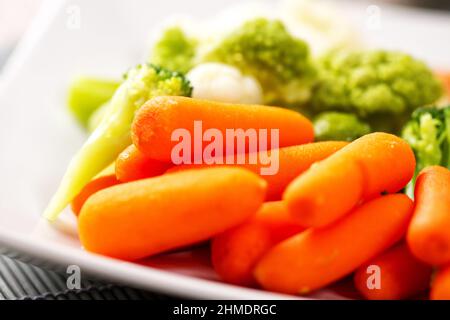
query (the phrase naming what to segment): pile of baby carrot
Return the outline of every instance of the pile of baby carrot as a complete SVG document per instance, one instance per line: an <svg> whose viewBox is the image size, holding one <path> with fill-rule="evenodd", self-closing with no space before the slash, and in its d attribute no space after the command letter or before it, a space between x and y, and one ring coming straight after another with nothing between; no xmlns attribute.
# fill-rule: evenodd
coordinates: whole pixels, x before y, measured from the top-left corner
<svg viewBox="0 0 450 320"><path fill-rule="evenodd" d="M72 202L72 209L78 215L79 237L86 250L116 258L133 261L210 240L212 264L218 275L226 282L247 286L257 286L274 291L293 294L308 294L354 273L354 285L363 296L369 299L400 299L414 297L431 288L431 299L450 299L450 170L440 167L427 167L417 178L414 202L400 192L411 179L415 169L414 154L406 142L391 134L375 133L364 136L350 143L332 141L315 143L312 125L306 118L293 111L276 107L226 104L180 97L158 97L147 102L137 111L131 132L133 143L117 158L114 175L101 176L90 182ZM194 120L201 120L204 128L214 128L224 133L228 128L252 128L279 129L279 170L273 175L261 175L262 163L181 165L175 166L171 163L171 153L176 142L171 140L171 132L180 127L192 132Z"/></svg>

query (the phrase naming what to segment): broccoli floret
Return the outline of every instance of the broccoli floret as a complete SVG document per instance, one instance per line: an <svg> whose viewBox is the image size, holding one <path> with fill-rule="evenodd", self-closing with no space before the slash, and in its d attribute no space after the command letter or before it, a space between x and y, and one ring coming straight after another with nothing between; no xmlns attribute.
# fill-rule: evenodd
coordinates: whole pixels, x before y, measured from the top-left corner
<svg viewBox="0 0 450 320"><path fill-rule="evenodd" d="M156 96L164 95L181 96L191 96L193 89L189 81L182 73L168 70L169 69L152 64L144 64L136 67L127 72L124 77L126 81L133 83L138 79L145 88L138 85L137 81L133 87L138 87L136 92L144 96L145 98L144 102L150 98Z"/></svg>
<svg viewBox="0 0 450 320"><path fill-rule="evenodd" d="M265 103L302 104L309 99L315 73L310 61L309 50L305 42L290 35L281 21L259 18L249 21L223 38L209 51L204 56L202 60L212 62L220 62L231 65L240 69L242 73L252 76L259 81L263 89Z"/></svg>
<svg viewBox="0 0 450 320"><path fill-rule="evenodd" d="M113 161L121 151L131 143L130 131L136 110L149 99L158 95L174 95L191 96L192 88L187 80L183 75L148 64L144 64L130 70L127 74L124 81L115 92L109 103L108 109L100 123L71 161L58 190L52 199L44 214L50 220L54 220L67 205L90 180Z"/></svg>
<svg viewBox="0 0 450 320"><path fill-rule="evenodd" d="M313 122L314 126L316 140L320 141L331 140L335 140L352 141L362 136L371 132L370 126L366 123L360 120L356 115L342 112L324 112L315 117Z"/></svg>
<svg viewBox="0 0 450 320"><path fill-rule="evenodd" d="M184 73L188 72L194 65L194 59L196 55L197 46L197 42L195 39L188 37L180 27L172 27L165 30L159 40L155 44L152 50L150 58L150 62L154 64L159 65L167 69Z"/></svg>
<svg viewBox="0 0 450 320"><path fill-rule="evenodd" d="M192 88L187 78L182 74L165 69L154 65L150 65L154 70L156 79L153 83L153 87L149 89L151 90L148 96L171 95L192 96ZM87 129L92 133L100 123L111 107L109 101L100 106L91 115L87 124ZM125 80L129 75L125 74L124 76Z"/></svg>
<svg viewBox="0 0 450 320"><path fill-rule="evenodd" d="M68 97L68 106L70 111L81 125L86 128L90 117L100 106L110 99L120 84L121 82L110 80L88 77L78 77L73 80L69 88Z"/></svg>
<svg viewBox="0 0 450 320"><path fill-rule="evenodd" d="M411 112L418 107L433 103L441 96L442 90L440 83L433 75L429 68L423 63L406 54L397 52L381 51L351 52L334 51L323 57L319 63L319 73L320 81L313 93L312 104L316 111L337 110L354 113L363 118L376 114L399 115Z"/></svg>
<svg viewBox="0 0 450 320"><path fill-rule="evenodd" d="M417 109L412 115L410 120L405 126L402 132L402 137L411 145L416 157L416 175L425 167L433 165L440 165L450 169L450 105L444 108L426 107ZM414 179L408 186L407 191L408 195L412 197L414 188Z"/></svg>

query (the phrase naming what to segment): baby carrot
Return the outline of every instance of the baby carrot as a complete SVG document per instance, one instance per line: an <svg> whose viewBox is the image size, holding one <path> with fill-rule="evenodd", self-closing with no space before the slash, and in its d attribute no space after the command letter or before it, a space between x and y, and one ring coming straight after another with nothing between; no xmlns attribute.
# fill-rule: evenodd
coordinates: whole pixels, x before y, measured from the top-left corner
<svg viewBox="0 0 450 320"><path fill-rule="evenodd" d="M287 185L300 174L308 169L314 163L324 159L343 147L348 144L347 142L335 141L325 141L327 142L308 143L308 144L279 148L277 156L272 158L272 151L268 151L268 158L272 159L271 164L263 163L261 154L266 151L257 153L254 158L258 161L252 163L250 159L253 155L246 154L244 164L237 164L236 161L227 161L228 158L223 159L222 163L236 163L228 166L238 166L249 170L260 175L268 184L266 200L280 200L283 192ZM194 168L200 168L211 165L206 164L196 165L183 165L171 167L170 172ZM270 168L273 169L273 174L266 174L263 170ZM223 165L217 163L213 165Z"/></svg>
<svg viewBox="0 0 450 320"><path fill-rule="evenodd" d="M88 199L81 211L79 218L79 234L81 242L88 251L126 260L136 260L144 257L203 241L241 223L256 212L263 203L266 183L255 174L241 168L211 168L200 170L190 170L122 184L98 192Z"/></svg>
<svg viewBox="0 0 450 320"><path fill-rule="evenodd" d="M433 300L450 300L450 266L446 266L438 271L434 276L431 286L430 299Z"/></svg>
<svg viewBox="0 0 450 320"><path fill-rule="evenodd" d="M294 294L305 294L325 286L349 274L365 262L388 248L398 241L404 234L411 216L413 203L406 195L400 194L383 196L365 203L346 216L331 225L321 228L309 229L278 244L269 251L257 264L254 273L257 280L265 289Z"/></svg>
<svg viewBox="0 0 450 320"><path fill-rule="evenodd" d="M226 155L226 144L231 148L231 143L235 143L232 150L236 150L237 142L243 143L246 139L242 141L237 141L236 135L231 136L231 142L226 138L231 129L255 130L259 136L259 129L266 129L267 146L260 149L271 149L272 142L270 129L279 129L279 147L282 147L312 142L314 138L313 126L309 120L297 112L283 108L254 105L245 105L231 104L181 97L162 96L151 99L138 110L132 126L132 140L138 149L152 159L169 162L173 148L181 141L172 141L172 135L177 129L187 131L192 138L188 145L192 145L191 152L191 158L202 156L205 148L209 143L201 142L200 148L195 148L193 141L195 137L203 139L203 132L196 132L194 122L201 121L201 131L212 129L221 134L223 138L223 147L221 151Z"/></svg>
<svg viewBox="0 0 450 320"><path fill-rule="evenodd" d="M246 222L215 237L212 242L211 247L211 251L212 263L216 272L224 281L236 284L249 286L255 284L253 273L253 268L260 258L272 247L279 242L303 230L290 215L284 203L280 201L275 202L266 202L256 214Z"/></svg>
<svg viewBox="0 0 450 320"><path fill-rule="evenodd" d="M71 208L74 214L78 216L81 209L88 198L95 193L103 189L116 185L120 183L116 178L114 174L108 175L98 177L94 179L86 185L76 197L72 200L71 204Z"/></svg>
<svg viewBox="0 0 450 320"><path fill-rule="evenodd" d="M171 165L167 163L156 160L151 159L142 154L134 145L130 145L119 155L116 161L115 170L116 176L119 181L126 182L157 176L163 174Z"/></svg>
<svg viewBox="0 0 450 320"><path fill-rule="evenodd" d="M450 170L439 166L432 166L424 169L419 175L416 181L415 190L415 205L414 215L407 234L407 240L413 254L418 258L432 265L440 265L450 263Z"/></svg>
<svg viewBox="0 0 450 320"><path fill-rule="evenodd" d="M290 211L297 216L300 222L306 226L311 227L326 226L344 215L362 200L366 200L378 196L383 192L394 193L402 189L412 177L415 169L415 159L412 150L405 141L393 135L385 133L372 133L359 138L324 160L318 163L294 180L286 189L282 197L287 203Z"/></svg>
<svg viewBox="0 0 450 320"><path fill-rule="evenodd" d="M395 300L409 298L415 296L428 289L431 281L432 268L420 261L412 255L406 244L400 244L390 249L359 268L356 272L354 278L355 286L364 297L371 300Z"/></svg>
<svg viewBox="0 0 450 320"><path fill-rule="evenodd" d="M447 98L447 100L450 99L450 72L443 71L439 71L434 75L436 75L438 79L442 82L445 94L445 95Z"/></svg>

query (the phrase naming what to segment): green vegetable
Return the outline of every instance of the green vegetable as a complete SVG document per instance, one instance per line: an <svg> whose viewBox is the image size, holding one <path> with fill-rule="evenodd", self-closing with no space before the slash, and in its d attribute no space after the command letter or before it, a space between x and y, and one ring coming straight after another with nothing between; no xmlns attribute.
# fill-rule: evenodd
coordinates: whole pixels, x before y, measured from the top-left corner
<svg viewBox="0 0 450 320"><path fill-rule="evenodd" d="M405 114L409 114L417 108L434 102L441 96L442 90L441 85L426 65L406 54L397 52L381 51L351 52L334 51L323 57L319 63L319 73L320 81L313 93L312 104L316 112L331 110L345 111L357 114L360 118L368 118L374 115L382 114L391 117L400 117Z"/></svg>
<svg viewBox="0 0 450 320"><path fill-rule="evenodd" d="M89 118L93 112L112 97L114 93L120 84L120 82L116 81L95 78L87 77L78 77L71 83L68 94L68 105L71 112L83 127L87 127Z"/></svg>
<svg viewBox="0 0 450 320"><path fill-rule="evenodd" d="M102 120L105 116L107 114L110 112L111 104L107 101L95 110L89 118L87 126L88 131L91 133L99 126Z"/></svg>
<svg viewBox="0 0 450 320"><path fill-rule="evenodd" d="M186 73L194 66L194 59L196 55L197 44L196 40L188 37L180 27L172 27L165 30L161 37L155 44L152 50L150 61L152 63L163 67L170 70Z"/></svg>
<svg viewBox="0 0 450 320"><path fill-rule="evenodd" d="M405 126L402 133L402 137L411 145L416 157L416 175L425 167L433 165L440 165L450 169L450 105L441 109L434 107L427 107L418 109L413 113L410 121ZM407 194L412 198L414 194L414 189L415 177L406 188Z"/></svg>
<svg viewBox="0 0 450 320"><path fill-rule="evenodd" d="M259 81L263 89L265 103L296 104L302 104L308 100L315 77L315 71L310 61L309 50L305 42L290 35L281 21L259 18L247 22L222 39L209 51L203 57L203 61L219 62L231 65L240 69L242 73L252 76Z"/></svg>
<svg viewBox="0 0 450 320"><path fill-rule="evenodd" d="M335 140L352 141L362 136L371 132L370 126L359 119L356 115L347 113L337 112L325 112L318 115L313 121L316 140L320 141L331 140Z"/></svg>
<svg viewBox="0 0 450 320"><path fill-rule="evenodd" d="M408 121L411 115L412 111L396 115L385 113L374 114L369 117L364 119L370 126L373 132L387 132L394 133L398 135L401 131L406 122Z"/></svg>
<svg viewBox="0 0 450 320"><path fill-rule="evenodd" d="M50 220L54 220L59 214L91 179L114 160L121 151L131 143L130 132L131 124L137 109L150 98L160 95L177 95L190 96L193 88L184 76L175 72L171 72L149 64L144 64L130 70L127 74L125 80L115 92L109 103L108 112L101 121L99 125L71 161L59 188L44 213L45 217Z"/></svg>

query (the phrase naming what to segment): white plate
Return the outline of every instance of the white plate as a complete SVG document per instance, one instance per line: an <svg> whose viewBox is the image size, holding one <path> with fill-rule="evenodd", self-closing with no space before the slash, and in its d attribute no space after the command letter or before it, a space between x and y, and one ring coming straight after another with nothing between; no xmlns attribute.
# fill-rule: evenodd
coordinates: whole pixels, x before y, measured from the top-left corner
<svg viewBox="0 0 450 320"><path fill-rule="evenodd" d="M32 256L63 265L79 265L82 271L131 285L164 293L193 298L262 299L286 298L286 296L219 283L209 265L208 258L201 249L153 259L139 264L123 262L87 253L81 249L77 237L75 220L69 212L65 212L59 222L53 226L40 219L42 211L56 187L71 156L84 140L83 134L68 114L65 107L65 91L69 80L76 74L92 74L118 77L125 70L143 59L148 45L151 28L164 17L175 12L189 13L197 17L204 17L213 12L217 12L232 1L171 0L161 1L78 0L74 1L48 1L43 8L6 68L0 83L0 243L4 246ZM406 10L380 5L382 16L382 29L368 30L363 27L367 18L366 6L362 4L357 7L343 6L345 12L357 23L372 45L405 50L430 62L433 66L450 69L450 17L443 14ZM324 298L337 298L343 296L328 290L314 296ZM78 9L81 15L77 21Z"/></svg>

